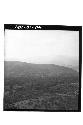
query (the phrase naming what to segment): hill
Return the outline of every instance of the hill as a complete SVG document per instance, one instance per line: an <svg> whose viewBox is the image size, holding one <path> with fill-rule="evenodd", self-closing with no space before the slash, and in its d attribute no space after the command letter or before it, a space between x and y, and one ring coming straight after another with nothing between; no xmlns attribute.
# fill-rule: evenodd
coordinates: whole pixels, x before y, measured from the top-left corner
<svg viewBox="0 0 83 125"><path fill-rule="evenodd" d="M52 64L32 64L24 62L12 61L5 61L5 77L7 76L11 77L10 76L14 77L21 76L25 75L23 76L31 76L29 75L34 76L45 76L43 75L51 77L53 76L56 77L64 75L65 78L65 76L70 77L70 76L77 77L78 75L78 73L74 70L71 68L66 67L62 66L60 66Z"/></svg>
<svg viewBox="0 0 83 125"><path fill-rule="evenodd" d="M23 62L13 61L5 61L4 65L5 67L5 73L4 92L4 109L6 110L11 109L27 109L25 110L31 109L56 110L77 110L78 108L78 99L79 81L79 76L78 72L70 68L65 67L52 64L32 64Z"/></svg>

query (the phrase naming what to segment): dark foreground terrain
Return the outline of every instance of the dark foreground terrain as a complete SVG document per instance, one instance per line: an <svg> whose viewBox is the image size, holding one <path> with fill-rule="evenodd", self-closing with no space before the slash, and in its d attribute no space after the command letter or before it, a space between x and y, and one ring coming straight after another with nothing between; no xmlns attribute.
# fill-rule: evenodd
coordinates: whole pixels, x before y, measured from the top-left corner
<svg viewBox="0 0 83 125"><path fill-rule="evenodd" d="M72 69L61 66L59 66L52 64L31 64L22 62L14 61L5 61L5 74L4 93L4 110L32 110L55 111L77 111L78 109L78 104L79 86L79 76L77 71L75 71Z"/></svg>

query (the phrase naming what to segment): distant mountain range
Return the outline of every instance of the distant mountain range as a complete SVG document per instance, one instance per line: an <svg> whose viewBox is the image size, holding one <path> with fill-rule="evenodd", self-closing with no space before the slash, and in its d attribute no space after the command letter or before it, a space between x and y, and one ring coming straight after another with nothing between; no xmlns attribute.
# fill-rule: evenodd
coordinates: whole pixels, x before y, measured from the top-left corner
<svg viewBox="0 0 83 125"><path fill-rule="evenodd" d="M74 70L71 68L66 67L62 66L60 66L52 64L33 64L24 62L14 61L5 61L5 77L11 77L9 76L13 77L26 76L30 76L41 77L39 76L43 77L47 77L45 76L52 77L52 76L55 77L62 76L66 77L75 76L77 77L78 76L78 72Z"/></svg>
<svg viewBox="0 0 83 125"><path fill-rule="evenodd" d="M58 65L68 67L73 69L77 71L78 73L79 71L79 60L75 58L77 57L70 57L59 55L55 57L57 58L55 59L54 59L50 62L56 65Z"/></svg>

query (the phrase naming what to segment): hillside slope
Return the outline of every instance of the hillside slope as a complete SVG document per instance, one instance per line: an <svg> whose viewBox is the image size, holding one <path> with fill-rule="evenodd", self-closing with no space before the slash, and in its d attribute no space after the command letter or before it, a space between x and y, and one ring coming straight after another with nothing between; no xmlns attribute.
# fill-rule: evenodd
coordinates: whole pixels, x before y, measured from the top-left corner
<svg viewBox="0 0 83 125"><path fill-rule="evenodd" d="M77 110L78 108L78 101L79 83L79 77L78 72L77 72L70 68L65 67L52 64L32 64L23 62L13 61L5 61L5 73L4 92L4 110L9 110L24 109L28 110L29 109L34 109L41 110L39 109L46 110Z"/></svg>
<svg viewBox="0 0 83 125"><path fill-rule="evenodd" d="M24 76L32 75L36 76L38 75L42 76L40 75L46 75L50 77L50 76L54 76L54 77L63 75L66 76L76 76L77 78L78 74L76 71L73 70L73 69L62 66L60 66L52 64L32 64L23 62L13 61L5 61L5 76L13 76L13 78L15 74L15 76L26 75Z"/></svg>

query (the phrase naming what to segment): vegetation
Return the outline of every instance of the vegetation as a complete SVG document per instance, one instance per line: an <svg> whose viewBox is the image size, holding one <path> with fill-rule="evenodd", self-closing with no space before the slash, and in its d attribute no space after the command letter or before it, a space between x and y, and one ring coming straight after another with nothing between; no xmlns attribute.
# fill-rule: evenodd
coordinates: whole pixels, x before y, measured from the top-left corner
<svg viewBox="0 0 83 125"><path fill-rule="evenodd" d="M53 110L57 111L58 110L64 111L65 110L78 110L78 103L79 85L79 76L77 72L69 68L57 66L55 65L43 65L31 64L19 62L5 62L5 74L4 93L4 110L15 110L19 109L19 110L23 109L30 110Z"/></svg>

